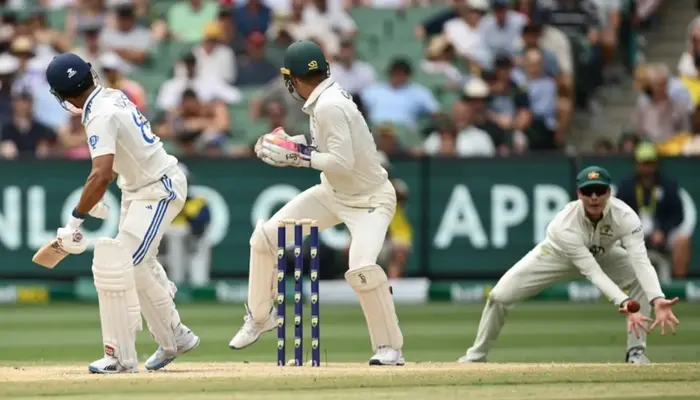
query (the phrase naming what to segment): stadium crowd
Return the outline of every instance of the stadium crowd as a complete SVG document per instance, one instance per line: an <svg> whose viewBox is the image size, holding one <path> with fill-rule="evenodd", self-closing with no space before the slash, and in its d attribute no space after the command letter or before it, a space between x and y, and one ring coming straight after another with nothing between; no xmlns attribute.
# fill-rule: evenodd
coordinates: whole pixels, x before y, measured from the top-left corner
<svg viewBox="0 0 700 400"><path fill-rule="evenodd" d="M152 128L176 155L249 156L252 142L261 134L281 125L291 134L308 134L307 118L300 109L302 104L288 95L278 72L284 48L295 39L317 40L332 62L332 77L351 93L372 126L378 145L387 155L504 156L542 150L561 150L567 141L575 111L585 113L595 98L595 88L633 77L638 84L638 98L630 129L617 144L607 137L596 144L597 153L631 149L641 138L659 143L662 154L698 154L700 142L693 133L700 131L694 104L700 99L700 18L689 27L689 49L680 59L677 78L663 65L638 65L633 33L652 25L660 0L457 0L441 5L429 1L383 0L178 0L5 0L0 35L0 100L1 158L22 156L84 158L89 156L79 117L63 109L50 94L44 76L45 67L55 54L72 50L91 62L105 86L121 89L153 122Z"/></svg>

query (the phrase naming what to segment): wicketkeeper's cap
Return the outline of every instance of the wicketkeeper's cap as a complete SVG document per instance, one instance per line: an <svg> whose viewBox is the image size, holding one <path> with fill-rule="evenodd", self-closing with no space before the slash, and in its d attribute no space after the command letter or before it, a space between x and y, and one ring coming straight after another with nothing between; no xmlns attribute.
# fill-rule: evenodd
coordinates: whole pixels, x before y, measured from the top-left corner
<svg viewBox="0 0 700 400"><path fill-rule="evenodd" d="M601 167L595 166L591 166L581 170L577 176L577 188L581 189L581 188L592 185L601 185L610 186L611 182L611 178L607 170Z"/></svg>

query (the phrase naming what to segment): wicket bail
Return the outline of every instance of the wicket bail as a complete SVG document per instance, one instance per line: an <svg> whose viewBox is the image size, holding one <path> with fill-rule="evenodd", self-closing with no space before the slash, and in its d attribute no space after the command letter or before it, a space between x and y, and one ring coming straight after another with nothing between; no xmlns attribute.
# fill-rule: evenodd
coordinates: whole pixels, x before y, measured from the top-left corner
<svg viewBox="0 0 700 400"><path fill-rule="evenodd" d="M290 219L280 220L278 225L277 276L277 331L278 335L277 342L277 366L286 366L286 230L286 226L294 226L294 283L294 366L303 366L303 244L303 234L304 226L310 226L310 236L311 322L312 367L320 367L320 324L319 301L319 260L318 255L319 239L317 221L309 219L294 220Z"/></svg>

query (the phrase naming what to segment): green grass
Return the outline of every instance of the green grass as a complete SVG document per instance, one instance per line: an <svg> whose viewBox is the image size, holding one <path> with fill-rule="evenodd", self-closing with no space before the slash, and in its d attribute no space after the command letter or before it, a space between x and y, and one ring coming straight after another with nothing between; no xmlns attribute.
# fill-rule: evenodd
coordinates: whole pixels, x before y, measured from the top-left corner
<svg viewBox="0 0 700 400"><path fill-rule="evenodd" d="M308 398L311 390L318 399L400 398L405 399L445 398L554 399L700 399L700 314L695 304L680 304L674 309L681 322L677 335L662 337L657 331L650 336L648 353L655 365L635 366L602 363L620 363L624 360L626 337L623 318L613 306L601 303L589 304L532 302L524 304L511 312L501 338L490 355L488 364L457 365L453 363L471 345L483 306L442 304L400 306L398 310L405 339L406 368L370 369L365 366L371 350L363 316L358 306L321 306L321 334L324 368L276 368L275 335L273 331L247 350L232 351L226 346L242 322L243 309L240 305L189 304L179 307L183 320L203 339L199 348L174 363L167 373L109 376L94 376L86 374L87 364L103 355L97 304L56 304L45 306L0 306L0 398L48 398L57 396L63 399L116 398L124 394L133 399L163 399L170 397L193 399L233 399ZM156 348L145 328L139 335L139 357L145 360ZM287 356L293 357L289 326ZM311 340L305 340L307 358ZM309 327L307 308L306 331Z"/></svg>

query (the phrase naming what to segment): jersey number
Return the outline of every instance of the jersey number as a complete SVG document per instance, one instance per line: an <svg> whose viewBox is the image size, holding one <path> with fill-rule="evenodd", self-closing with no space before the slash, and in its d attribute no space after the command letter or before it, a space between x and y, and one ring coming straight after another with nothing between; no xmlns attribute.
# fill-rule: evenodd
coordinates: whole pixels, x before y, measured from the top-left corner
<svg viewBox="0 0 700 400"><path fill-rule="evenodd" d="M134 122L141 132L142 137L146 143L151 144L155 143L157 138L152 132L149 121L137 110L132 111L132 117Z"/></svg>

